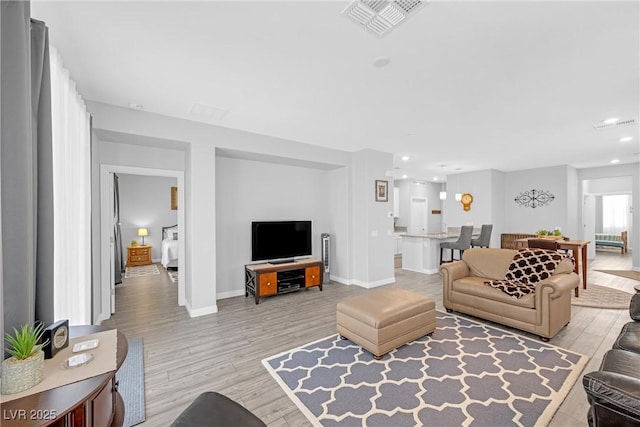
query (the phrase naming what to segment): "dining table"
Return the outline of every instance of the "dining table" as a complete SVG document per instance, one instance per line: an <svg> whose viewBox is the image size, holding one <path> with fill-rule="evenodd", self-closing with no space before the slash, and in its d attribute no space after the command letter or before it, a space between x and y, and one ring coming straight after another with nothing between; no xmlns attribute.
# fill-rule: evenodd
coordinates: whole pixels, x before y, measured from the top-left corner
<svg viewBox="0 0 640 427"><path fill-rule="evenodd" d="M558 248L561 249L571 250L574 258L574 272L579 275L582 273L582 277L583 289L587 289L587 246L592 242L587 240L557 240ZM528 247L528 241L536 238L522 238L516 240L516 248L524 248ZM579 297L579 287L576 287L574 296Z"/></svg>

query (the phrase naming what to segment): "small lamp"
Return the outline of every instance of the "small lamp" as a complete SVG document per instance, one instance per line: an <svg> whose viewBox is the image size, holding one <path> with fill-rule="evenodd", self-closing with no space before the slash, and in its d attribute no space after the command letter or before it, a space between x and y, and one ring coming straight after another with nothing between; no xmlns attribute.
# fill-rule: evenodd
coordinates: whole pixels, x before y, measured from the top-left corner
<svg viewBox="0 0 640 427"><path fill-rule="evenodd" d="M146 228L139 228L137 232L137 235L141 237L142 237L142 245L145 245L144 241L144 237L147 236L148 236L148 229Z"/></svg>

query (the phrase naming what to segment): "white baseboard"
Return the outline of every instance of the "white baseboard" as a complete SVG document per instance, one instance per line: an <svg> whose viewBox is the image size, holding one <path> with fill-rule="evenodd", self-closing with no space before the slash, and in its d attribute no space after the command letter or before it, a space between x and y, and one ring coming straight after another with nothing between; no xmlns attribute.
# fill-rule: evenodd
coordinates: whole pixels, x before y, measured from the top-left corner
<svg viewBox="0 0 640 427"><path fill-rule="evenodd" d="M439 268L433 269L414 269L403 267L402 269L409 271L411 271L426 274L435 274L439 272Z"/></svg>
<svg viewBox="0 0 640 427"><path fill-rule="evenodd" d="M365 282L357 280L353 280L353 284L360 286L367 289L370 289L389 284L394 283L395 283L395 277L391 277L391 278L384 279L372 282Z"/></svg>
<svg viewBox="0 0 640 427"><path fill-rule="evenodd" d="M333 275L330 275L330 280L333 281L346 285L350 285L352 284L350 280L337 276Z"/></svg>
<svg viewBox="0 0 640 427"><path fill-rule="evenodd" d="M218 311L217 305L210 306L197 309L193 309L188 302L184 305L190 317L198 317L206 315L211 314L217 313Z"/></svg>
<svg viewBox="0 0 640 427"><path fill-rule="evenodd" d="M216 294L216 299L219 300L234 297L241 296L245 295L245 291L246 290L242 289L241 290L237 290L224 292Z"/></svg>
<svg viewBox="0 0 640 427"><path fill-rule="evenodd" d="M105 316L104 313L100 313L96 320L95 321L94 325L101 325L102 322L109 319L111 317L109 316Z"/></svg>
<svg viewBox="0 0 640 427"><path fill-rule="evenodd" d="M395 277L384 279L378 281L372 282L365 282L353 279L349 280L350 279L345 279L337 276L331 275L331 280L345 285L356 285L365 288L369 289L389 284L395 283Z"/></svg>

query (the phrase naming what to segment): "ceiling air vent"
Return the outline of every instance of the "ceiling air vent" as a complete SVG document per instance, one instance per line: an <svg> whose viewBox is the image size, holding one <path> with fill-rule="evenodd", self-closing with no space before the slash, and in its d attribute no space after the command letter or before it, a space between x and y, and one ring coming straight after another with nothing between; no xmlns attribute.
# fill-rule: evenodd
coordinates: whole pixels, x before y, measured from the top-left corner
<svg viewBox="0 0 640 427"><path fill-rule="evenodd" d="M382 37L415 13L419 9L424 6L424 2L420 0L397 0L393 1L385 0L355 0L343 10L342 14L354 21L362 27L380 37Z"/></svg>
<svg viewBox="0 0 640 427"><path fill-rule="evenodd" d="M637 121L634 119L630 119L628 120L621 120L614 122L608 122L604 121L594 124L593 127L596 130L601 130L619 127L637 124Z"/></svg>

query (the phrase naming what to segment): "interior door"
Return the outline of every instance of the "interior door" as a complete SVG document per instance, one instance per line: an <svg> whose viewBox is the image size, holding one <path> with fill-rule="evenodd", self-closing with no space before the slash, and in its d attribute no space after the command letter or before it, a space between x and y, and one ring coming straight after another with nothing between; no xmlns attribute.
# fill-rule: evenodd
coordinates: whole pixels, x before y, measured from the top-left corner
<svg viewBox="0 0 640 427"><path fill-rule="evenodd" d="M409 232L414 233L426 233L428 229L428 218L427 213L428 199L426 198L412 197L410 200L410 205Z"/></svg>
<svg viewBox="0 0 640 427"><path fill-rule="evenodd" d="M593 242L587 246L587 259L595 259L596 256L595 241L596 206L594 195L586 194L583 201L583 239Z"/></svg>

